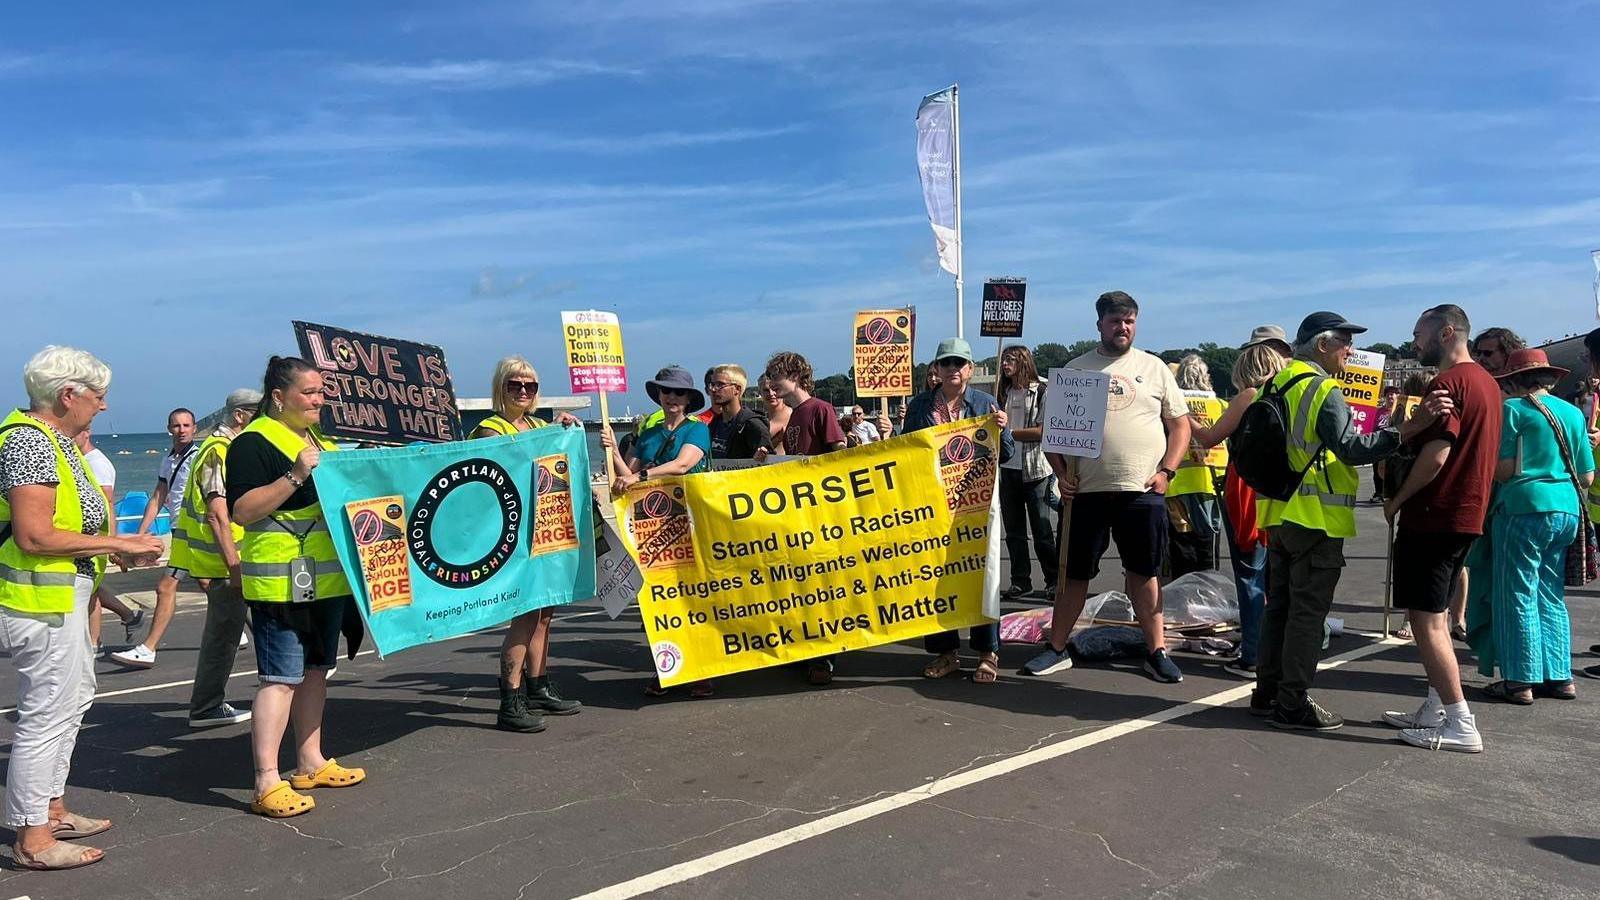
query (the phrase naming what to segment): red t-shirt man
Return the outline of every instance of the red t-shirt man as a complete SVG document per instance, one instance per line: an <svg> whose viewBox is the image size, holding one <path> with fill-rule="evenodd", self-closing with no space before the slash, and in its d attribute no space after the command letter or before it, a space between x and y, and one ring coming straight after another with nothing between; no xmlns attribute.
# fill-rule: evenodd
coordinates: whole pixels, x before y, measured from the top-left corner
<svg viewBox="0 0 1600 900"><path fill-rule="evenodd" d="M787 454L812 456L829 452L835 445L844 443L846 439L833 406L817 397L810 397L793 409L785 434L784 447Z"/></svg>
<svg viewBox="0 0 1600 900"><path fill-rule="evenodd" d="M1501 392L1495 379L1476 361L1456 364L1433 379L1424 392L1424 397L1436 390L1448 391L1457 412L1437 421L1407 443L1415 451L1438 439L1451 444L1452 449L1438 475L1400 507L1399 528L1404 529L1478 536L1482 534L1498 457L1503 416Z"/></svg>

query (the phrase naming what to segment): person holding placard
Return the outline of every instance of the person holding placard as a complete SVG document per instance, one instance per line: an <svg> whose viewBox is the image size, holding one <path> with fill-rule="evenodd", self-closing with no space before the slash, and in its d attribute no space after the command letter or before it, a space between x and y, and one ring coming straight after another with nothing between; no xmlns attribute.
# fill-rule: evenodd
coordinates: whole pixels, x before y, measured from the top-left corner
<svg viewBox="0 0 1600 900"><path fill-rule="evenodd" d="M711 434L708 425L689 415L705 406L705 395L696 387L691 373L680 366L667 366L645 385L650 399L660 404L664 415L661 421L643 431L625 456L617 451L615 437L608 425L602 429L601 442L620 472L612 486L613 496L620 496L632 485L652 477L691 474L708 471L711 457ZM710 681L702 681L691 686L691 696L698 699L711 696ZM661 696L667 692L657 676L645 690L648 696Z"/></svg>
<svg viewBox="0 0 1600 900"><path fill-rule="evenodd" d="M1165 494L1190 443L1190 410L1172 372L1159 357L1133 347L1139 307L1134 298L1121 290L1103 294L1096 300L1098 346L1067 364L1072 368L1108 372L1111 381L1102 452L1098 458L1079 458L1075 475L1061 455L1046 454L1059 475L1062 497L1074 502L1068 533L1062 536L1065 573L1055 597L1053 618L1046 648L1022 667L1022 674L1046 675L1072 667L1066 641L1087 600L1089 582L1098 572L1100 559L1114 537L1124 568L1126 589L1143 630L1148 651L1144 669L1153 679L1171 684L1182 680L1182 672L1167 654L1158 577L1166 554L1168 521Z"/></svg>
<svg viewBox="0 0 1600 900"><path fill-rule="evenodd" d="M544 607L518 615L509 622L501 646L499 683L500 699L496 728L519 733L535 733L544 730L543 715L574 715L582 710L580 701L563 698L547 673L548 646L554 607ZM492 399L494 414L483 421L473 433L474 439L516 434L548 425L534 414L540 400L540 382L535 368L522 356L509 356L499 360L493 376ZM563 427L578 424L578 418L564 411L557 419Z"/></svg>
<svg viewBox="0 0 1600 900"><path fill-rule="evenodd" d="M1011 433L1017 449L1000 467L1001 512L1010 563L1010 585L1001 596L1011 600L1032 592L1031 563L1028 538L1030 529L1048 595L1054 596L1058 580L1058 549L1047 509L1051 468L1041 448L1044 410L1044 394L1032 352L1024 345L1007 346L1001 355L997 400L1013 427Z"/></svg>
<svg viewBox="0 0 1600 900"><path fill-rule="evenodd" d="M941 424L994 413L1000 429L1000 460L1002 466L1015 455L1013 435L1008 427L1008 416L991 395L968 387L972 371L971 346L962 338L950 338L938 343L934 365L941 375L939 386L914 397L910 401L904 430L908 433ZM961 671L959 631L931 634L924 639L926 651L938 655L923 668L923 676L934 680ZM997 623L970 628L969 637L970 647L979 654L979 663L971 679L976 683L994 683L998 677L999 627ZM1024 540L1022 548L1025 565L1027 548Z"/></svg>
<svg viewBox="0 0 1600 900"><path fill-rule="evenodd" d="M1304 318L1297 332L1293 359L1261 389L1282 397L1287 412L1285 453L1289 469L1305 474L1289 500L1280 501L1261 495L1256 506L1260 525L1268 531L1267 607L1262 622L1256 687L1251 695L1250 714L1269 718L1272 726L1289 729L1329 730L1341 727L1344 720L1308 695L1321 657L1324 625L1344 566L1344 541L1356 535L1355 509L1360 485L1355 466L1391 456L1399 444L1397 433L1389 430L1360 434L1337 380L1351 354L1354 336L1367 330L1332 312L1316 312Z"/></svg>

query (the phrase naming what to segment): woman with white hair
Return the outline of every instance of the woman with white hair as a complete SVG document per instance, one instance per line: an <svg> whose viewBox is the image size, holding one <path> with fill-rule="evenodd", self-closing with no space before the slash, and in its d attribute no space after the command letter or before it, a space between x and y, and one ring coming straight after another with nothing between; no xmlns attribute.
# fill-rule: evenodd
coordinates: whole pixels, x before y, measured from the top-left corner
<svg viewBox="0 0 1600 900"><path fill-rule="evenodd" d="M1175 578L1188 573L1215 568L1214 538L1220 528L1216 482L1220 474L1206 464L1204 455L1197 446L1193 446L1180 462L1175 477L1171 479L1166 495L1169 518L1168 534L1170 575ZM1177 364L1174 372L1178 384L1188 398L1216 398L1207 363L1199 355L1191 353L1184 356Z"/></svg>
<svg viewBox="0 0 1600 900"><path fill-rule="evenodd" d="M496 725L498 729L522 733L535 733L544 730L543 715L572 715L581 711L582 703L562 697L546 672L552 606L526 612L510 620L500 652L500 705ZM491 397L494 413L473 432L474 439L516 434L548 425L535 415L540 399L539 376L529 361L521 356L509 356L499 360L494 373ZM561 413L556 420L565 427L580 422L571 413Z"/></svg>
<svg viewBox="0 0 1600 900"><path fill-rule="evenodd" d="M110 820L90 818L68 811L62 798L81 721L92 702L96 684L87 618L92 596L104 571L106 554L116 554L135 564L152 563L164 547L159 539L149 535L111 536L108 504L74 439L105 406L111 375L109 367L86 351L47 345L24 366L24 383L31 403L28 410L14 410L0 422L0 649L8 653L19 675L18 719L11 749L4 804L6 824L15 830L14 860L18 867L45 870L77 868L101 860L101 849L61 843L101 833L112 827Z"/></svg>

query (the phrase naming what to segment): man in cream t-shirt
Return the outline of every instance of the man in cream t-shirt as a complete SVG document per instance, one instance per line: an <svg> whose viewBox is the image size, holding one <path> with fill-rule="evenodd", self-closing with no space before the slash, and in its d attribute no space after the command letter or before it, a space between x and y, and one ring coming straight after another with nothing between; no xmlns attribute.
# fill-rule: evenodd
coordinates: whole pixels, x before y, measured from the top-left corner
<svg viewBox="0 0 1600 900"><path fill-rule="evenodd" d="M1155 680L1171 683L1182 681L1182 673L1165 651L1158 575L1164 561L1168 523L1164 494L1190 442L1188 407L1171 369L1158 357L1133 347L1139 304L1123 291L1103 293L1096 303L1099 346L1069 363L1069 367L1107 372L1111 377L1102 454L1098 459L1078 459L1076 481L1068 475L1066 457L1047 455L1059 475L1063 499L1073 501L1069 534L1062 535L1066 566L1056 595L1052 625L1046 649L1022 667L1022 674L1045 675L1072 667L1065 643L1086 602L1089 582L1098 573L1099 561L1114 537L1123 565L1127 592L1144 633L1149 651L1144 669Z"/></svg>

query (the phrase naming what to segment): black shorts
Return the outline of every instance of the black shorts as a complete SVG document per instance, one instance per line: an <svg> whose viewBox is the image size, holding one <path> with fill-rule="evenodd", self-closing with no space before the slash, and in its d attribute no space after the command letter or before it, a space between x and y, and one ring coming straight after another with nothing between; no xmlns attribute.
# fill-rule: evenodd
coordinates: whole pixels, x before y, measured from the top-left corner
<svg viewBox="0 0 1600 900"><path fill-rule="evenodd" d="M1071 580L1088 581L1098 574L1100 560L1114 537L1125 572L1145 577L1156 577L1160 572L1167 548L1168 516L1164 495L1154 492L1127 491L1080 493L1073 498L1071 508L1071 532L1066 541L1067 553L1065 577Z"/></svg>
<svg viewBox="0 0 1600 900"><path fill-rule="evenodd" d="M1453 591L1468 552L1478 536L1451 532L1426 532L1399 528L1396 533L1394 548L1393 604L1395 608L1433 613L1444 613L1449 607Z"/></svg>

